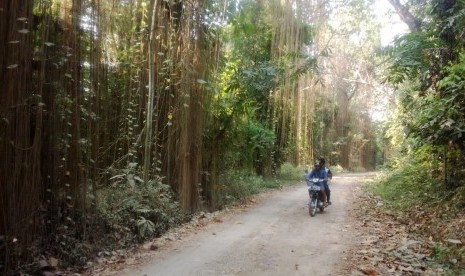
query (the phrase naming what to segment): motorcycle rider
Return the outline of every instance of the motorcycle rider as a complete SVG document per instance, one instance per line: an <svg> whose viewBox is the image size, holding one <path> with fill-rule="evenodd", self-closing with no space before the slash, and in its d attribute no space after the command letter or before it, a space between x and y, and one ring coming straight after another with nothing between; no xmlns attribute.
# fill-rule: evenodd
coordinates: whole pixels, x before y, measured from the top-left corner
<svg viewBox="0 0 465 276"><path fill-rule="evenodd" d="M327 197L328 204L330 205L332 204L330 200L331 191L329 187L329 183L332 178L332 174L331 170L327 167L325 165L325 159L323 158L319 158L318 160L320 163L322 167L326 172L327 176L325 184L325 188Z"/></svg>
<svg viewBox="0 0 465 276"><path fill-rule="evenodd" d="M326 191L327 183L327 174L325 170L322 166L320 161L316 161L314 165L313 170L307 175L307 179L310 179L315 178L322 179L324 180L320 186L321 190L322 197L324 204L325 207L328 206L327 199Z"/></svg>

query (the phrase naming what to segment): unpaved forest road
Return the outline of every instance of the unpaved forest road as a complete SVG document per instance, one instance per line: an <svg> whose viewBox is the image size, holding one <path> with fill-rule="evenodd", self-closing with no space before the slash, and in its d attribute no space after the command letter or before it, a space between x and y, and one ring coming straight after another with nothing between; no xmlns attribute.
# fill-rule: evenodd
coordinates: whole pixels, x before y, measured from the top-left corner
<svg viewBox="0 0 465 276"><path fill-rule="evenodd" d="M347 174L334 177L331 185L333 205L325 209L324 213L318 212L315 217L310 217L307 209L308 195L305 182L270 194L267 198L249 208L222 217L220 223L210 223L203 229L174 242L167 248L160 248L147 264L117 272L118 275L275 275L338 275L337 267L354 238L347 213L352 202L354 189L362 183L365 178L372 178L372 174Z"/></svg>

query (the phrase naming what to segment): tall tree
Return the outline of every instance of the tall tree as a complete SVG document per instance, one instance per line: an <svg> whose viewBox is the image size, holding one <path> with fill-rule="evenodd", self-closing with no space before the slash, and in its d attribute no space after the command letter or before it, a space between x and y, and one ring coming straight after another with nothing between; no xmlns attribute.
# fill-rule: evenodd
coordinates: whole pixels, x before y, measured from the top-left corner
<svg viewBox="0 0 465 276"><path fill-rule="evenodd" d="M155 64L154 60L155 52L155 30L157 11L158 5L156 0L152 0L150 4L152 11L150 19L150 31L149 35L148 58L148 64L149 68L148 73L149 75L148 90L149 88L148 97L147 109L146 114L147 114L145 127L145 141L144 164L144 181L147 185L150 175L151 160L152 136L153 114L153 108L155 97L155 90L156 88L154 80L155 70Z"/></svg>
<svg viewBox="0 0 465 276"><path fill-rule="evenodd" d="M396 85L398 89L400 101L399 113L398 117L403 119L401 125L408 130L409 139L403 146L413 152L420 150L430 153L424 161L432 166L440 168L436 174L441 176L446 187L453 189L463 184L463 172L459 169L465 162L461 154L464 149L462 136L463 122L463 113L459 110L463 109L463 95L462 90L457 88L462 86L461 78L464 53L462 39L462 28L464 21L463 13L465 6L461 1L433 1L427 5L412 4L418 11L418 16L423 19L424 23L419 31L407 34L398 39L396 44L388 52L393 62L390 71L389 81ZM441 166L436 165L440 162Z"/></svg>
<svg viewBox="0 0 465 276"><path fill-rule="evenodd" d="M417 31L419 30L421 26L421 22L409 11L408 7L407 7L400 2L400 0L388 0L395 10L399 16L407 25L412 32Z"/></svg>
<svg viewBox="0 0 465 276"><path fill-rule="evenodd" d="M41 160L40 156L42 144L44 107L42 100L42 96L33 83L32 66L33 40L33 1L24 1L20 2L11 0L0 2L0 84L0 151L2 155L0 170L0 239L0 257L5 267L0 267L0 273L4 270L8 270L32 244L37 236L40 214L40 205L42 196L41 177Z"/></svg>

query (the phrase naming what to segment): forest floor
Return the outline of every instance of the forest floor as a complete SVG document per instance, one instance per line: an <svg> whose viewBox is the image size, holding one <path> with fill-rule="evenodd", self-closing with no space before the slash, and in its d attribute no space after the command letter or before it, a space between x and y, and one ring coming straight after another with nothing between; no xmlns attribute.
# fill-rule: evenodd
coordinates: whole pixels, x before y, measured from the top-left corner
<svg viewBox="0 0 465 276"><path fill-rule="evenodd" d="M314 217L308 215L307 205L308 197L304 183L254 197L246 204L237 206L220 212L200 214L189 223L162 236L128 253L104 257L80 275L338 275L440 275L447 274L445 269L434 264L429 257L432 251L431 237L424 237L413 235L408 225L386 211L381 200L365 192L362 186L376 176L372 174L347 174L334 177L332 187L333 205ZM452 264L458 260L451 260Z"/></svg>
<svg viewBox="0 0 465 276"><path fill-rule="evenodd" d="M411 210L409 214L397 214L385 206L384 202L378 197L366 192L364 188L358 187L356 196L357 200L350 208L351 224L355 237L354 242L346 253L335 275L459 275L463 275L451 269L458 264L459 260L452 258L439 265L437 258L433 259L433 255L444 253L436 245L440 243L460 247L465 244L465 240L455 240L451 239L440 241L433 241L432 233L438 233L436 229L440 228L452 231L450 221L441 223L437 220L427 221L413 213L422 208L417 206ZM429 228L428 231L418 231L420 228Z"/></svg>

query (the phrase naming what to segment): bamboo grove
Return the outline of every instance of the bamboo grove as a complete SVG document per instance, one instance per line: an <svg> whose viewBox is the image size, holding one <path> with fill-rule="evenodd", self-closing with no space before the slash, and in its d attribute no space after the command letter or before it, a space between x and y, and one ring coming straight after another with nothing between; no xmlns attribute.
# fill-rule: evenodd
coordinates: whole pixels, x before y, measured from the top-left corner
<svg viewBox="0 0 465 276"><path fill-rule="evenodd" d="M139 215L134 218L121 216L120 220L133 221L139 234L159 234L176 221L177 209L189 214L203 208L220 208L224 190L223 175L229 171L249 171L265 177L275 177L284 163L307 167L315 157L324 156L333 164L348 169L360 168L374 169L378 147L369 114L375 73L370 56L360 55L365 44L346 46L350 41L330 28L327 17L335 6L324 0L220 1L196 0L59 0L7 0L0 3L0 150L2 158L0 169L0 271L7 271L41 250L50 254L63 254L62 259L75 260L81 251L92 251L84 245L100 238L95 235L117 230L119 223L111 223L96 230L98 223L114 217L125 205ZM353 1L352 9L365 9L365 1ZM355 32L366 31L360 23Z"/></svg>

